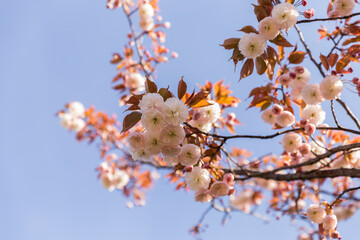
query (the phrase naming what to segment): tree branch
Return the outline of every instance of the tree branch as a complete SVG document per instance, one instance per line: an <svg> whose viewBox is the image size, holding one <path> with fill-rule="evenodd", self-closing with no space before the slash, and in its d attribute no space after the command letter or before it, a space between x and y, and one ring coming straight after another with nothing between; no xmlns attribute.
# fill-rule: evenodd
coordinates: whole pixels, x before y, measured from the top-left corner
<svg viewBox="0 0 360 240"><path fill-rule="evenodd" d="M343 102L340 98L337 98L336 101L344 108L347 113L352 119L358 128L359 130L360 128L360 123L356 116L355 116L346 104L347 103Z"/></svg>
<svg viewBox="0 0 360 240"><path fill-rule="evenodd" d="M297 21L297 24L308 23L312 22L325 21L331 21L343 19L347 19L352 17L355 16L360 15L360 12L356 13L350 15L338 17L328 18L319 18L315 19L303 20Z"/></svg>

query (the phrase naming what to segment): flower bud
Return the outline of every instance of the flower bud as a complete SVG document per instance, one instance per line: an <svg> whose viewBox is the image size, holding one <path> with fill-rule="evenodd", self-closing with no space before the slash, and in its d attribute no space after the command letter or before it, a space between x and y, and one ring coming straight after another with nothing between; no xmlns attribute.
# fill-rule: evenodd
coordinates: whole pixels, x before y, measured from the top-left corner
<svg viewBox="0 0 360 240"><path fill-rule="evenodd" d="M236 191L237 190L233 187L230 187L228 194L230 196L232 196Z"/></svg>
<svg viewBox="0 0 360 240"><path fill-rule="evenodd" d="M234 175L230 173L226 173L223 177L223 179L226 183L231 184L234 180Z"/></svg>
<svg viewBox="0 0 360 240"><path fill-rule="evenodd" d="M273 109L272 107L272 112L276 115L277 115L283 112L283 107L282 106L278 104L274 104Z"/></svg>
<svg viewBox="0 0 360 240"><path fill-rule="evenodd" d="M186 166L184 169L185 172L192 172L194 168L193 166Z"/></svg>
<svg viewBox="0 0 360 240"><path fill-rule="evenodd" d="M300 121L300 125L303 127L305 127L309 122L309 120L307 119L303 119Z"/></svg>
<svg viewBox="0 0 360 240"><path fill-rule="evenodd" d="M308 19L312 18L314 16L315 12L316 11L312 8L307 10L304 12L304 17Z"/></svg>
<svg viewBox="0 0 360 240"><path fill-rule="evenodd" d="M310 135L314 134L315 130L316 130L316 126L314 124L310 123L309 123L305 126L305 134Z"/></svg>
<svg viewBox="0 0 360 240"><path fill-rule="evenodd" d="M311 146L311 145L307 143L305 143L301 145L298 150L299 150L300 154L302 154L304 156L308 154L309 152L310 154Z"/></svg>
<svg viewBox="0 0 360 240"><path fill-rule="evenodd" d="M326 217L324 219L323 225L324 223L324 228L325 230L329 230L330 231L335 229L337 225L337 219L336 215L332 214L328 214L330 215L326 215Z"/></svg>
<svg viewBox="0 0 360 240"><path fill-rule="evenodd" d="M341 239L343 237L341 237L339 232L337 231L333 231L331 234L331 238L337 239Z"/></svg>
<svg viewBox="0 0 360 240"><path fill-rule="evenodd" d="M219 197L226 196L229 192L230 189L228 184L226 182L222 181L218 181L214 183L213 183L210 188L210 192L213 197Z"/></svg>

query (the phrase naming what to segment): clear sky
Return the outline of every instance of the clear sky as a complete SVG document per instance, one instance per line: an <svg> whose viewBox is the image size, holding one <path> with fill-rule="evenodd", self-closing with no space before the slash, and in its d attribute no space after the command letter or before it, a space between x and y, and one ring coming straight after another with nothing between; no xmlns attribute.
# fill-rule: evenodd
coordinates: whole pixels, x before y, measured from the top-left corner
<svg viewBox="0 0 360 240"><path fill-rule="evenodd" d="M109 63L112 53L122 50L128 29L121 11L112 11L105 8L106 1L72 0L12 0L0 2L0 164L0 228L1 240L62 240L83 239L92 240L124 239L128 240L147 239L168 239L177 240L192 239L187 230L196 223L206 206L193 201L193 193L174 192L175 187L162 178L149 193L146 207L131 209L125 207L126 199L116 192L110 193L102 188L96 177L95 169L101 161L96 146L76 142L73 134L61 128L55 114L67 101L78 100L88 106L93 105L110 113L122 113L117 104L118 94L111 89L110 81L115 74L115 67ZM224 78L226 83L230 83L239 98L245 100L254 83L266 83L265 77L254 76L237 84L239 71L234 73L232 63L227 61L231 53L218 46L226 37L240 37L241 33L235 31L245 25L256 23L250 2L235 0L214 1L210 0L185 1L173 0L161 0L160 5L164 19L172 22L172 28L168 31L167 46L179 53L179 58L159 68L158 80L174 89L181 76L193 87L196 82L204 83L206 79L217 81ZM209 240L230 237L241 239L296 239L296 229L288 219L278 221L273 218L271 224L263 224L260 220L238 213L232 214L232 218L225 226L221 226L221 214L212 212L205 221L210 227L202 237ZM249 102L241 104L237 113L240 120L245 124L237 129L241 132L252 133L271 132L266 126L259 126L259 115L257 110L244 111ZM254 141L240 141L241 146L251 148L257 156L279 148L277 141L260 142L261 147L254 147ZM344 239L354 239L355 228L360 220L358 215L344 224L339 224ZM316 48L315 54L325 46L319 44L316 29L304 25L305 35ZM309 5L318 10L325 1L313 1ZM323 8L318 15L326 13ZM296 35L292 29L289 34Z"/></svg>

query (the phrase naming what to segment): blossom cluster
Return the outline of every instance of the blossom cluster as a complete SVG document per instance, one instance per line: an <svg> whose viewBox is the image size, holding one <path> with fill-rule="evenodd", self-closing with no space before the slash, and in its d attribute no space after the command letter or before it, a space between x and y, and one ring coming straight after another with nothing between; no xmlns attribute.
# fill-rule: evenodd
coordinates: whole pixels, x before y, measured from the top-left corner
<svg viewBox="0 0 360 240"><path fill-rule="evenodd" d="M204 107L199 108L199 109L194 111L192 115L192 120L188 123L192 126L197 128L202 131L207 133L210 132L213 123L214 123L220 118L221 114L221 109L218 103L214 101L210 101L208 102L212 104L211 105Z"/></svg>
<svg viewBox="0 0 360 240"><path fill-rule="evenodd" d="M118 169L115 169L109 166L110 165L106 162L102 162L100 166L100 181L104 188L111 192L115 190L116 189L122 189L128 184L130 180L130 176L129 175L126 171Z"/></svg>
<svg viewBox="0 0 360 240"><path fill-rule="evenodd" d="M70 103L69 103L67 107L68 108L68 112L61 112L59 113L60 121L61 126L72 131L80 132L85 126L86 124L84 120L83 119L85 116L85 109L83 104L79 102L75 101Z"/></svg>
<svg viewBox="0 0 360 240"><path fill-rule="evenodd" d="M258 33L247 33L240 39L238 47L241 53L247 58L254 59L263 54L266 47L266 40L272 40L280 34L280 30L288 30L296 24L299 13L296 9L295 6L289 3L281 3L273 7L271 14L273 16L266 17L259 22Z"/></svg>
<svg viewBox="0 0 360 240"><path fill-rule="evenodd" d="M332 209L326 209L322 206L317 204L311 204L308 208L306 213L309 220L315 223L319 224L323 224L323 227L325 231L332 231L336 229L337 225L337 218L335 214L334 215Z"/></svg>
<svg viewBox="0 0 360 240"><path fill-rule="evenodd" d="M328 12L328 16L331 17L337 17L344 16L352 14L353 11L355 7L355 0L335 0L333 4L333 8Z"/></svg>
<svg viewBox="0 0 360 240"><path fill-rule="evenodd" d="M153 29L154 27L154 20L153 18L155 14L154 7L153 9L152 5L146 2L141 2L138 10L140 19L139 24L139 25L143 31L149 31Z"/></svg>

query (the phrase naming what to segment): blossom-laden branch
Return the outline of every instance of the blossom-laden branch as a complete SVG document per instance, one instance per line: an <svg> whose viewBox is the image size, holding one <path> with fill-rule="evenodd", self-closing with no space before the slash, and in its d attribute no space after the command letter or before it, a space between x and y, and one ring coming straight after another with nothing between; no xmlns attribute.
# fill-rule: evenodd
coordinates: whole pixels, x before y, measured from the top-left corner
<svg viewBox="0 0 360 240"><path fill-rule="evenodd" d="M346 19L360 15L360 12L356 12L358 13L349 14L351 15L342 16L327 18L322 18L308 19L297 21L297 24L307 23L323 21L332 21Z"/></svg>

